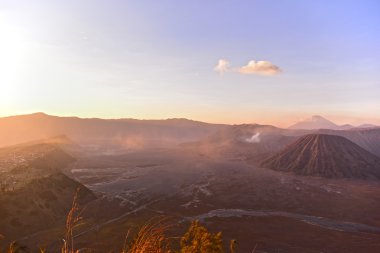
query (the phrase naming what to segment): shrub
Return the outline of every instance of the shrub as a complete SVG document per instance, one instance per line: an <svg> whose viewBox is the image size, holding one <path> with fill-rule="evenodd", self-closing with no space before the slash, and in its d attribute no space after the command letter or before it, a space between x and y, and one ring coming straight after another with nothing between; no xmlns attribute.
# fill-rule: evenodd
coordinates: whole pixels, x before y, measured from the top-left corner
<svg viewBox="0 0 380 253"><path fill-rule="evenodd" d="M190 226L188 230L182 238L181 241L181 253L205 253L203 252L212 253L224 253L222 237L222 233L221 232L214 234L210 233L205 227L200 225L199 221L193 221Z"/></svg>

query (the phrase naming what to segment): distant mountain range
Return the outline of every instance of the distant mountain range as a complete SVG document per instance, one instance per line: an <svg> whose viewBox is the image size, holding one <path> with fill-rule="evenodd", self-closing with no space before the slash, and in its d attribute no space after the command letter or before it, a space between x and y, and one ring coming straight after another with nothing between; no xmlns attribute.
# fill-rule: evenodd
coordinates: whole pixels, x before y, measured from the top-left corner
<svg viewBox="0 0 380 253"><path fill-rule="evenodd" d="M55 136L64 135L78 144L91 145L98 144L98 146L115 145L122 146L126 149L150 148L167 146L183 142L196 140L203 138L227 125L211 124L184 119L150 120L122 119L109 119L66 117L61 117L53 116L42 113L34 113L36 114L23 115L0 118L0 146L6 146L54 137Z"/></svg>
<svg viewBox="0 0 380 253"><path fill-rule="evenodd" d="M99 154L118 154L128 151L148 149L174 147L180 144L203 154L243 159L261 160L263 156L271 155L303 135L315 133L337 135L345 137L373 154L380 156L380 128L372 125L364 125L359 128L348 125L340 126L320 116L313 116L311 120L298 123L287 129L280 128L269 125L250 124L234 125L212 124L184 119L150 120L120 119L106 119L51 116L43 113L0 118L0 147L14 145L21 143L44 143L57 145L67 153L73 155L84 150Z"/></svg>
<svg viewBox="0 0 380 253"><path fill-rule="evenodd" d="M368 128L377 127L376 125L368 124L363 124L355 127L355 126L348 124L342 125L338 125L331 121L323 117L318 115L315 115L310 118L305 120L300 121L290 126L289 129L306 129L310 130L321 129L344 130L355 128Z"/></svg>
<svg viewBox="0 0 380 253"><path fill-rule="evenodd" d="M345 178L368 179L380 179L380 158L376 156L354 143L345 138L340 136L321 134L310 134L300 138L276 154L263 161L260 166L277 170L292 172L302 175L307 175L320 176L332 178Z"/></svg>
<svg viewBox="0 0 380 253"><path fill-rule="evenodd" d="M61 117L49 115L42 113L33 113L35 114L13 116L0 118L0 147L50 138L57 136L65 136L79 145L88 145L94 148L102 146L111 145L119 146L125 149L140 149L172 146L182 143L202 140L221 130L221 134L226 129L234 129L234 125L216 124L212 124L180 118L178 119L154 120L116 119L83 118L73 117ZM320 116L313 116L311 119L299 122L289 127L290 130L315 130L319 129L342 130L352 129L356 127L349 125L344 125L340 126ZM364 124L355 128L373 128L377 126L369 124ZM267 126L268 130L271 127L277 131L283 133L286 129L277 128L272 126ZM262 125L244 124L249 128L256 126L255 128ZM259 128L257 132L261 132Z"/></svg>

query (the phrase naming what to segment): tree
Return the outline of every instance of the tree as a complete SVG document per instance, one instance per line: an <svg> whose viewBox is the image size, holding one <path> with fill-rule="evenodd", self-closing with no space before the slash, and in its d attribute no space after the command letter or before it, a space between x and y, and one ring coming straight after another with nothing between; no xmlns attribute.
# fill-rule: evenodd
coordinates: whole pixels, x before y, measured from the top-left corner
<svg viewBox="0 0 380 253"><path fill-rule="evenodd" d="M199 221L193 221L190 226L188 230L185 234L181 239L181 253L224 253L223 245L222 240L222 234L221 232L214 234L210 233L204 226L200 225Z"/></svg>

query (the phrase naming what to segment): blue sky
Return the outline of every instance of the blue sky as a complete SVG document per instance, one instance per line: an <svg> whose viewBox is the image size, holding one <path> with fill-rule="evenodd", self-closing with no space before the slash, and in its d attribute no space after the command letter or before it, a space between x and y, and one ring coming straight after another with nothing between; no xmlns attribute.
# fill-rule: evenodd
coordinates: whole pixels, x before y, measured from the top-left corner
<svg viewBox="0 0 380 253"><path fill-rule="evenodd" d="M58 115L75 115L85 117L105 117L162 118L183 117L210 122L238 123L247 122L268 123L283 126L314 114L320 114L342 123L380 122L380 32L380 1L279 1L215 1L97 1L92 0L68 1L0 0L0 52L3 56L0 60L0 116L41 111ZM264 76L260 71L242 73L241 68L251 61L266 61L282 71ZM230 67L225 74L215 73L214 68L220 59L228 60Z"/></svg>

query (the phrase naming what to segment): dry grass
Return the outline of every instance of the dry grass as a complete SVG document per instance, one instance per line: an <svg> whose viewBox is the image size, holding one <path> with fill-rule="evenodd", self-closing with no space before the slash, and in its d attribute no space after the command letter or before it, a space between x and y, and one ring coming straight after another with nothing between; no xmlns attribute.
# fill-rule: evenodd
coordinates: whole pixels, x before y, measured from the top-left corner
<svg viewBox="0 0 380 253"><path fill-rule="evenodd" d="M126 237L126 241L125 246L122 251L122 253L168 253L172 251L170 251L169 238L165 236L165 233L169 227L167 224L165 219L161 219L157 220L153 220L142 226L135 237L132 241L129 246L127 242L128 236Z"/></svg>
<svg viewBox="0 0 380 253"><path fill-rule="evenodd" d="M129 231L128 231L123 248L120 253L167 253L171 252L169 249L169 238L165 237L165 233L169 227L166 222L166 219L160 218L162 219L153 219L141 227L132 241L128 244L129 235ZM78 202L79 188L74 196L71 208L68 213L65 226L65 236L63 240L63 244L61 249L61 253L77 253L82 251L84 249L76 249L74 243L74 230L83 224L82 214L84 209L81 209ZM88 252L88 249L84 250Z"/></svg>
<svg viewBox="0 0 380 253"><path fill-rule="evenodd" d="M78 198L80 189L78 188L74 196L71 209L70 209L66 219L65 229L66 227L65 237L63 240L63 245L61 251L63 253L74 253L79 251L75 250L74 243L74 229L80 226L81 225L82 217L81 215L83 211L84 210L79 208Z"/></svg>
<svg viewBox="0 0 380 253"><path fill-rule="evenodd" d="M124 245L119 253L176 253L224 253L221 233L213 234L211 233L197 221L192 222L187 232L182 237L170 238L165 235L170 226L167 218L156 218L152 219L140 228L133 239L129 241L129 230L126 236ZM66 218L65 231L61 253L94 252L92 248L75 249L74 235L75 229L81 225L83 220L82 215L83 209L80 208L78 201L79 193L79 188L74 196L71 208L68 213ZM29 253L28 249L16 242L12 242L9 247L6 253ZM170 241L180 239L181 249L178 251L171 249ZM235 253L236 241L232 240L230 244L230 252ZM45 253L45 249L40 249L40 253ZM0 233L0 240L4 238ZM256 247L251 251L255 252Z"/></svg>
<svg viewBox="0 0 380 253"><path fill-rule="evenodd" d="M14 242L11 243L8 249L7 253L27 253L28 251L27 247L21 245L14 241Z"/></svg>

